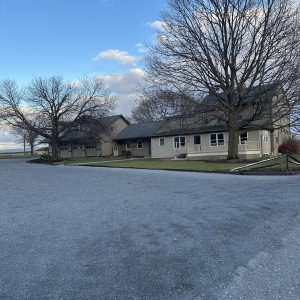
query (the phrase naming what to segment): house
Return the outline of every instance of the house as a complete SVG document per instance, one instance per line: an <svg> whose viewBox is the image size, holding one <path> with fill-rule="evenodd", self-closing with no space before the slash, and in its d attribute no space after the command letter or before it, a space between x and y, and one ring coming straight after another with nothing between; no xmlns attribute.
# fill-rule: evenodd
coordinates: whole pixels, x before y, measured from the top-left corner
<svg viewBox="0 0 300 300"><path fill-rule="evenodd" d="M82 118L74 129L62 137L59 148L59 155L63 158L82 157L118 155L117 149L113 149L113 139L125 128L130 124L122 115L115 115L113 116L107 116L95 119L96 118ZM49 150L51 153L51 144L49 144Z"/></svg>
<svg viewBox="0 0 300 300"><path fill-rule="evenodd" d="M115 142L119 150L119 155L128 151L135 156L150 156L153 158L163 158L186 157L191 160L196 159L206 160L217 159L226 159L228 152L228 145L229 135L227 123L222 117L222 110L218 111L216 96L208 95L203 102L208 109L203 114L203 110L189 115L168 118L162 121L131 125L127 127L115 137ZM278 155L278 147L284 140L290 136L289 119L289 115L277 119L276 110L279 102L282 103L286 100L281 90L272 87L271 89L267 89L265 94L266 102L261 112L257 115L257 111L262 109L255 96L255 89L241 106L237 119L240 128L238 145L239 157L245 159L249 159L261 157L265 155Z"/></svg>
<svg viewBox="0 0 300 300"><path fill-rule="evenodd" d="M202 103L201 109L191 114L168 118L164 120L148 122L140 124L131 124L121 115L109 116L96 119L90 118L82 118L75 128L62 137L59 150L62 158L97 156L126 156L141 157L164 158L185 157L192 160L226 159L228 152L228 145L229 135L227 123L223 115L222 109L218 110L216 95L208 95ZM281 89L260 87L252 90L248 97L240 106L237 118L237 123L239 127L238 149L240 158L247 159L257 158L266 155L278 155L278 146L287 138L290 137L289 115L278 117L277 112L278 106L287 103L286 98ZM256 89L266 88L265 101L263 107L256 97ZM51 153L51 144L49 149Z"/></svg>
<svg viewBox="0 0 300 300"><path fill-rule="evenodd" d="M118 155L126 155L126 156L130 155L136 157L151 157L151 138L158 130L165 121L154 121L140 124L133 124L129 125L117 135L114 139L115 146L118 150Z"/></svg>
<svg viewBox="0 0 300 300"><path fill-rule="evenodd" d="M218 159L226 159L228 151L228 128L225 124L210 125L196 126L189 128L166 129L164 126L153 135L151 139L151 149L153 158L157 158L178 157L182 156L192 160L193 159L209 160ZM287 133L281 130L260 129L256 129L249 126L240 131L239 138L239 157L245 159L249 159L261 157L265 155L276 155L279 144L287 137Z"/></svg>

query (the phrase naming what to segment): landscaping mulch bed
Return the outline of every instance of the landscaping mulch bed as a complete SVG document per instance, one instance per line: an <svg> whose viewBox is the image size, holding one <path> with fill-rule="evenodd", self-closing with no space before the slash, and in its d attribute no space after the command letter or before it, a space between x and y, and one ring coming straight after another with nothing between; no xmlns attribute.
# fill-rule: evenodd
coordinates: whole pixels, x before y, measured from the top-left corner
<svg viewBox="0 0 300 300"><path fill-rule="evenodd" d="M27 163L32 163L41 164L48 165L52 165L54 166L62 163L63 161L64 163L64 160L56 161L47 160L39 159L35 159L27 161Z"/></svg>

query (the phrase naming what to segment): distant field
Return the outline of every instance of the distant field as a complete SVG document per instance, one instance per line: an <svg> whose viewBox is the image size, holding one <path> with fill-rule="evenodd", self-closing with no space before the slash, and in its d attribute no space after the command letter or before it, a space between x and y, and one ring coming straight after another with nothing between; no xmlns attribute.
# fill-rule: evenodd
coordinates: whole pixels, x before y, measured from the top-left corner
<svg viewBox="0 0 300 300"><path fill-rule="evenodd" d="M25 154L25 155L22 153L0 153L0 159L4 159L19 158L26 158L35 157L38 155L32 155L28 153Z"/></svg>

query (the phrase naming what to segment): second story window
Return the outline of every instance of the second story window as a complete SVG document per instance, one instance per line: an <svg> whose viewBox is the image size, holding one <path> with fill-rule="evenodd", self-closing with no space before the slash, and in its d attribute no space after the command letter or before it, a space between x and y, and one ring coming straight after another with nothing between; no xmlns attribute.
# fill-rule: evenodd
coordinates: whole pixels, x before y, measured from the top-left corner
<svg viewBox="0 0 300 300"><path fill-rule="evenodd" d="M205 125L209 124L209 117L207 113L203 113L202 117L203 121L204 126Z"/></svg>
<svg viewBox="0 0 300 300"><path fill-rule="evenodd" d="M187 122L186 118L182 117L181 119L180 117L180 128L184 128L187 127Z"/></svg>
<svg viewBox="0 0 300 300"><path fill-rule="evenodd" d="M264 112L263 109L262 103L256 103L253 107L253 116L255 120L261 120L263 117Z"/></svg>
<svg viewBox="0 0 300 300"><path fill-rule="evenodd" d="M237 122L240 122L244 120L244 114L245 113L241 112L237 114Z"/></svg>

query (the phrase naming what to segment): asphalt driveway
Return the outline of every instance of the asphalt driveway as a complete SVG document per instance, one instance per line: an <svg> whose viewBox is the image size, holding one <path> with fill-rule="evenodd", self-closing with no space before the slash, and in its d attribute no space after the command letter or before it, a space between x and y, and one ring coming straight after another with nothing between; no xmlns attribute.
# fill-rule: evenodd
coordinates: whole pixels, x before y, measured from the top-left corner
<svg viewBox="0 0 300 300"><path fill-rule="evenodd" d="M175 300L222 299L300 299L300 177L263 177L157 171L33 165L21 160L0 160L0 299L123 299Z"/></svg>

